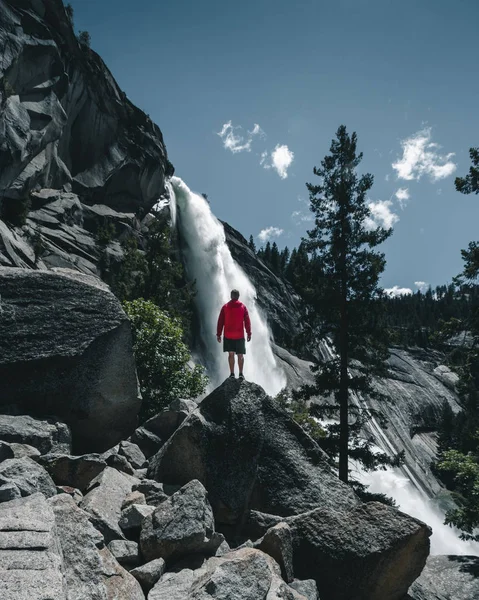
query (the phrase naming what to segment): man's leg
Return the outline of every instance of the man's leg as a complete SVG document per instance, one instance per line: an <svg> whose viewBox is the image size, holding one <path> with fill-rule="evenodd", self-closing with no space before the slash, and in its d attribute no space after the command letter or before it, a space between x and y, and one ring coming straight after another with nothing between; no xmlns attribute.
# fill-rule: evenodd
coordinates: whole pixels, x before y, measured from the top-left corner
<svg viewBox="0 0 479 600"><path fill-rule="evenodd" d="M230 369L230 373L234 375L235 358L234 359L235 355L234 352L229 352L228 355L228 361Z"/></svg>
<svg viewBox="0 0 479 600"><path fill-rule="evenodd" d="M241 376L243 372L244 360L244 355L242 354L238 354L238 359L239 373Z"/></svg>

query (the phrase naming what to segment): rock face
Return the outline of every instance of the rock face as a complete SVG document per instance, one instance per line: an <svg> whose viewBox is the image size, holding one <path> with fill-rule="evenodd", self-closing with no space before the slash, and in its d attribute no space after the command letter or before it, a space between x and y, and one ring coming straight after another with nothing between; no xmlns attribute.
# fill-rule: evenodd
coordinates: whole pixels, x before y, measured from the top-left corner
<svg viewBox="0 0 479 600"><path fill-rule="evenodd" d="M150 461L148 476L164 483L183 484L194 479L201 481L208 490L216 521L220 523L238 524L250 508L282 516L298 514L319 505L338 509L356 506L357 500L350 488L342 483L332 473L323 453L311 438L255 384L233 380L228 380L202 401L197 410L190 414L157 454Z"/></svg>
<svg viewBox="0 0 479 600"><path fill-rule="evenodd" d="M479 558L475 556L439 556L429 556L426 566L420 576L411 587L408 597L414 600L471 600L479 598Z"/></svg>
<svg viewBox="0 0 479 600"><path fill-rule="evenodd" d="M0 114L1 143L0 148L0 187L5 198L18 199L34 187L60 189L64 186L92 204L102 203L118 210L150 209L164 189L165 174L172 175L172 168L168 162L161 132L144 113L132 105L117 85L107 67L95 52L79 44L61 0L0 0L0 44L3 59L0 68L0 83L2 110Z"/></svg>
<svg viewBox="0 0 479 600"><path fill-rule="evenodd" d="M56 495L56 487L53 481L45 469L29 458L22 458L18 459L7 459L0 464L0 484L14 484L22 496L28 496L40 492L49 497Z"/></svg>
<svg viewBox="0 0 479 600"><path fill-rule="evenodd" d="M69 453L71 450L71 434L67 425L52 419L36 419L27 415L16 416L12 415L0 415L0 440L13 444L23 444L32 446L38 450L42 455L51 452L64 452Z"/></svg>
<svg viewBox="0 0 479 600"><path fill-rule="evenodd" d="M139 403L129 321L113 294L94 278L69 271L57 272L44 272L0 267L1 310L0 331L0 399L5 404L14 405L34 414L57 414L71 426L76 451L86 446L91 451L108 449L134 429Z"/></svg>

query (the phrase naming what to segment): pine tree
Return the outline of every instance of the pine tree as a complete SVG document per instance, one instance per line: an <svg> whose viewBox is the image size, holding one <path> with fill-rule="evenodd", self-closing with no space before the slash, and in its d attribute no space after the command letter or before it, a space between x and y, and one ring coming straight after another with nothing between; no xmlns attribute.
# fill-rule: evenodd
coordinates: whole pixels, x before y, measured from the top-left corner
<svg viewBox="0 0 479 600"><path fill-rule="evenodd" d="M269 266L271 263L271 243L268 241L265 248L263 258L264 262Z"/></svg>
<svg viewBox="0 0 479 600"><path fill-rule="evenodd" d="M253 252L254 253L256 254L256 247L254 241L253 235L250 235L249 239L248 246Z"/></svg>
<svg viewBox="0 0 479 600"><path fill-rule="evenodd" d="M370 174L359 176L356 171L363 155L356 152L357 134L348 135L344 126L340 126L330 148L330 153L313 172L321 179L319 184L308 183L310 209L315 215L315 226L304 240L304 247L311 257L310 265L315 278L310 280L310 301L321 337L332 340L338 354L326 359L316 366L315 385L302 388L304 396L334 394L340 412L339 451L339 477L346 483L348 479L349 402L351 391L373 398L379 396L372 386L372 376L385 374L385 360L388 354L380 320L377 316L378 297L381 293L377 280L385 267L384 255L372 250L391 235L392 230L379 227L369 228L371 213L366 203L367 193L372 188L373 178Z"/></svg>
<svg viewBox="0 0 479 600"><path fill-rule="evenodd" d="M280 269L281 275L285 275L290 256L290 252L288 247L286 246L283 250L280 255Z"/></svg>
<svg viewBox="0 0 479 600"><path fill-rule="evenodd" d="M467 176L463 178L457 177L455 181L456 190L462 193L467 194L474 193L479 195L479 148L470 148L470 156L472 163Z"/></svg>
<svg viewBox="0 0 479 600"><path fill-rule="evenodd" d="M280 274L280 255L278 247L276 242L273 242L271 249L271 257L270 262L271 270L276 274Z"/></svg>

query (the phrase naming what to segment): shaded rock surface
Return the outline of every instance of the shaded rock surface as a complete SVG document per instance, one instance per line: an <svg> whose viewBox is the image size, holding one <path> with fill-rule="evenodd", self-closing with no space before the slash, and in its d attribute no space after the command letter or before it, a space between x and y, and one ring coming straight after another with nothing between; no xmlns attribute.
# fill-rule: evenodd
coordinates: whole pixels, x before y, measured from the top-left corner
<svg viewBox="0 0 479 600"><path fill-rule="evenodd" d="M196 553L213 554L223 541L223 536L216 534L213 513L207 498L207 492L199 481L193 480L158 506L150 516L146 516L143 521L140 539L141 552L147 560L162 558L168 563L187 555Z"/></svg>
<svg viewBox="0 0 479 600"><path fill-rule="evenodd" d="M45 469L30 458L23 458L19 459L8 459L0 463L0 484L14 484L22 496L28 496L40 492L49 497L53 496L57 493L55 484Z"/></svg>
<svg viewBox="0 0 479 600"><path fill-rule="evenodd" d="M106 462L101 459L99 455L95 454L79 456L75 456L55 454L48 454L41 457L38 462L45 468L52 477L57 485L77 488L82 492L86 490L90 484L107 466Z"/></svg>
<svg viewBox="0 0 479 600"><path fill-rule="evenodd" d="M416 600L471 600L479 598L479 556L444 556L438 555L429 557L425 567L418 579L414 582L409 591L409 598Z"/></svg>
<svg viewBox="0 0 479 600"><path fill-rule="evenodd" d="M281 573L284 580L289 583L294 580L293 565L293 548L291 530L287 523L279 523L268 530L264 536L254 544L254 547L262 551L270 556L277 562L281 569Z"/></svg>
<svg viewBox="0 0 479 600"><path fill-rule="evenodd" d="M1 306L2 316L0 323L0 397L4 403L13 404L33 413L56 414L70 424L77 449L87 445L89 451L106 449L130 433L134 426L140 402L138 398L137 383L129 322L119 302L107 288L96 279L69 271L57 272L44 272L0 267ZM45 441L46 447L54 432ZM22 443L29 443L25 435Z"/></svg>
<svg viewBox="0 0 479 600"><path fill-rule="evenodd" d="M153 586L157 583L164 573L166 567L165 562L162 558L158 558L130 571L130 574L135 577L140 584L146 595L149 592Z"/></svg>
<svg viewBox="0 0 479 600"><path fill-rule="evenodd" d="M38 419L28 415L0 415L0 440L12 444L16 443L31 446L37 449L42 455L50 452L67 453L71 453L71 434L68 426L64 423L51 419ZM8 313L8 307L3 303L3 310ZM2 311L2 320L5 315ZM8 342L4 340L5 345Z"/></svg>
<svg viewBox="0 0 479 600"><path fill-rule="evenodd" d="M350 488L342 483L331 471L324 454L313 440L257 385L237 380L228 380L201 402L198 409L189 416L155 456L150 461L148 476L162 482L182 484L197 478L207 488L217 523L238 523L250 508L283 516L298 514L319 505L340 508L352 507L358 502Z"/></svg>

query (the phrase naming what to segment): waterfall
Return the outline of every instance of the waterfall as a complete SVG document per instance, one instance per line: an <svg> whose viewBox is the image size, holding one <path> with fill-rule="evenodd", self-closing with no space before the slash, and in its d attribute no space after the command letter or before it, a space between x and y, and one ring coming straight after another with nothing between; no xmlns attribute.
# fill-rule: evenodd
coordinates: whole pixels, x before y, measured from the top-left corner
<svg viewBox="0 0 479 600"><path fill-rule="evenodd" d="M188 278L196 283L196 293L195 302L200 322L201 346L201 361L207 369L211 388L217 387L229 374L227 359L216 339L216 328L218 316L221 308L230 298L230 291L237 288L240 293L240 301L244 303L248 309L252 326L252 341L246 344L246 351L244 372L246 379L262 386L269 395L276 395L286 384L286 377L276 363L271 346L271 333L257 303L257 295L254 287L245 273L233 259L227 245L223 226L213 214L207 201L202 196L191 191L183 181L177 177L172 177L170 186L172 216L175 220L182 242L182 251Z"/></svg>

